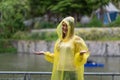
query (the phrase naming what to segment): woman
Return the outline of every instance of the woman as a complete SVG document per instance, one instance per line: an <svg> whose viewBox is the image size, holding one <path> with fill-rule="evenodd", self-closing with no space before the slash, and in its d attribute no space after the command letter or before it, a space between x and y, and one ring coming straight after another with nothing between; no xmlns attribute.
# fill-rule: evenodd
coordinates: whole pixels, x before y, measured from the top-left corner
<svg viewBox="0 0 120 80"><path fill-rule="evenodd" d="M84 64L86 63L87 59L89 56L88 48L87 47L85 43L82 38L79 37L74 34L74 18L72 17L67 17L63 19L57 27L57 33L59 38L58 39L56 42L54 49L54 53L46 52L43 51L37 52L34 53L39 55L42 54L46 55L45 56L45 59L48 61L53 63L53 68L52 73L51 80L84 80Z"/></svg>

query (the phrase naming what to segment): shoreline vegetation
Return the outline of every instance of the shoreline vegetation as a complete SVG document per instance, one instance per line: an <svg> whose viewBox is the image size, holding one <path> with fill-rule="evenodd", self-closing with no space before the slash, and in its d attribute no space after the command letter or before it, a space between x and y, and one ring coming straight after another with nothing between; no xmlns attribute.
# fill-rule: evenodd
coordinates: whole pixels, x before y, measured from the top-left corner
<svg viewBox="0 0 120 80"><path fill-rule="evenodd" d="M85 40L92 41L115 41L120 40L120 28L118 27L114 27L116 28L75 28L75 34L76 34L81 37ZM11 37L13 38L11 39L18 40L41 40L50 41L54 41L58 38L57 37L56 29L33 29L35 30L31 30L30 32L23 32L19 31Z"/></svg>
<svg viewBox="0 0 120 80"><path fill-rule="evenodd" d="M33 29L35 30L31 30L30 32L25 32L19 31L14 34L11 39L0 39L0 53L5 53L9 52L10 53L16 53L17 51L17 49L13 46L12 42L21 40L36 41L40 40L49 41L55 41L57 38L57 34L55 29ZM120 29L119 27L115 27L113 28L75 28L75 34L77 34L77 35L82 37L84 40L89 41L99 41L103 42L104 41L119 41L120 39Z"/></svg>
<svg viewBox="0 0 120 80"><path fill-rule="evenodd" d="M0 53L17 53L17 49L13 46L12 41L11 39L0 39Z"/></svg>

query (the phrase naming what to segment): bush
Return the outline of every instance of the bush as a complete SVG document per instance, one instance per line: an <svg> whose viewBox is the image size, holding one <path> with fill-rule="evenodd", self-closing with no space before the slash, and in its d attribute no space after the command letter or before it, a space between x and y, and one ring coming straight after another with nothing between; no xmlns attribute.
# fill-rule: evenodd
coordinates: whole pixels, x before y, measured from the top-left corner
<svg viewBox="0 0 120 80"><path fill-rule="evenodd" d="M15 33L12 37L14 39L20 40L23 39L28 39L29 37L29 33L27 32L19 31Z"/></svg>
<svg viewBox="0 0 120 80"><path fill-rule="evenodd" d="M0 53L16 53L17 51L18 50L14 47L13 46L11 40L8 40L0 39Z"/></svg>
<svg viewBox="0 0 120 80"><path fill-rule="evenodd" d="M23 22L25 18L25 12L26 14L28 10L28 6L26 5L27 1L26 0L20 1L22 0L2 0L0 3L0 10L2 18L1 16L0 27L0 29L2 33L3 34L0 33L0 36L1 34L3 39L4 38L11 38L12 35L19 30L23 31L27 29L26 28L24 24L23 23Z"/></svg>
<svg viewBox="0 0 120 80"><path fill-rule="evenodd" d="M90 21L91 22L86 25L88 27L102 27L103 25L101 21L96 18L98 17L95 17Z"/></svg>
<svg viewBox="0 0 120 80"><path fill-rule="evenodd" d="M52 41L57 39L57 34L54 32L42 32L38 33L32 33L29 37L29 39L34 40L39 40Z"/></svg>
<svg viewBox="0 0 120 80"><path fill-rule="evenodd" d="M98 19L96 18L98 17L93 17L89 23L83 24L82 24L78 22L76 23L76 27L102 27L103 26L102 22Z"/></svg>
<svg viewBox="0 0 120 80"><path fill-rule="evenodd" d="M43 21L41 22L36 22L34 26L34 29L42 29L51 28L55 28L56 26L57 25L51 22Z"/></svg>
<svg viewBox="0 0 120 80"><path fill-rule="evenodd" d="M80 31L78 31L77 34L78 35L82 37L83 39L88 40L94 40L92 41L97 40L103 40L101 41L106 40L110 40L108 41L116 40L120 40L120 29L118 29L115 31L111 30L113 29L109 30L102 30L94 29L90 29L92 30L88 30L84 31L86 30Z"/></svg>
<svg viewBox="0 0 120 80"><path fill-rule="evenodd" d="M109 27L120 27L120 16L118 16L115 21L111 22L108 26Z"/></svg>
<svg viewBox="0 0 120 80"><path fill-rule="evenodd" d="M57 34L54 32L44 32L36 33L22 32L21 31L17 32L16 34L14 34L12 38L14 39L21 40L39 40L52 41L57 39Z"/></svg>
<svg viewBox="0 0 120 80"><path fill-rule="evenodd" d="M75 31L75 35L76 33L77 35L82 37L83 39L88 40L94 40L92 41L101 40L111 40L109 41L116 40L120 40L120 29L119 28L114 30L112 29L107 29L105 30L101 29L93 28L88 30L80 29L79 31ZM57 40L58 37L56 32L54 31L49 32L51 31L49 31L45 31L47 32L42 32L36 33L38 32L34 33L24 32L19 32L12 36L14 36L14 39L18 39L29 40L41 40L50 41Z"/></svg>

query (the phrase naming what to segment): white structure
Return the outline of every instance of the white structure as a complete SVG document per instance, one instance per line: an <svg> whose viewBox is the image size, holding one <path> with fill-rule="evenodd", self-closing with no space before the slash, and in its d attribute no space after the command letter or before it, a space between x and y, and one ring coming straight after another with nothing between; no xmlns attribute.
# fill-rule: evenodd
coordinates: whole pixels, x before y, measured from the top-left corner
<svg viewBox="0 0 120 80"><path fill-rule="evenodd" d="M117 15L120 11L119 9L118 9L110 2L108 5L104 6L103 5L104 15L103 13L104 19L104 24L107 24L115 20L116 20ZM101 12L100 8L96 10L96 12L98 19L100 19L100 15L101 17L100 12Z"/></svg>

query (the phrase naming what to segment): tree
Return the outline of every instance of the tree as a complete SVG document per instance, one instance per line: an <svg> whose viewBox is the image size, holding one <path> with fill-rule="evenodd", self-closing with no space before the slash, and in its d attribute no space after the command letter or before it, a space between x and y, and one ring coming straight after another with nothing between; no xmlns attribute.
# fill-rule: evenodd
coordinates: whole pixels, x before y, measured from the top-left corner
<svg viewBox="0 0 120 80"><path fill-rule="evenodd" d="M56 13L60 13L64 16L68 15L72 15L75 16L80 14L83 15L91 15L91 13L95 10L100 7L102 8L102 6L108 4L109 0L63 0L58 2L57 3L57 4L52 5L49 7L51 11L51 12Z"/></svg>
<svg viewBox="0 0 120 80"><path fill-rule="evenodd" d="M24 1L18 0L1 0L0 5L0 10L1 14L2 18L1 16L0 27L1 32L0 35L3 36L5 38L10 38L16 31L21 30L25 30L25 26L24 26L23 22L25 18L25 16L29 8L28 7L26 4L27 2L27 0L22 0Z"/></svg>
<svg viewBox="0 0 120 80"><path fill-rule="evenodd" d="M48 10L49 12L48 7L53 4L53 0L40 0L42 1L38 0L28 0L29 2L30 10L30 14L31 16L29 17L35 17L42 16L48 12Z"/></svg>
<svg viewBox="0 0 120 80"><path fill-rule="evenodd" d="M35 0L29 0L30 12L30 16L31 18L40 16L44 16L46 13L50 19L51 15L54 16L55 16L55 15L64 17L65 16L71 15L77 18L81 15L91 15L92 12L98 8L102 6L107 4L110 0L41 0L43 1Z"/></svg>
<svg viewBox="0 0 120 80"><path fill-rule="evenodd" d="M118 7L119 7L120 0L112 0L113 3Z"/></svg>

